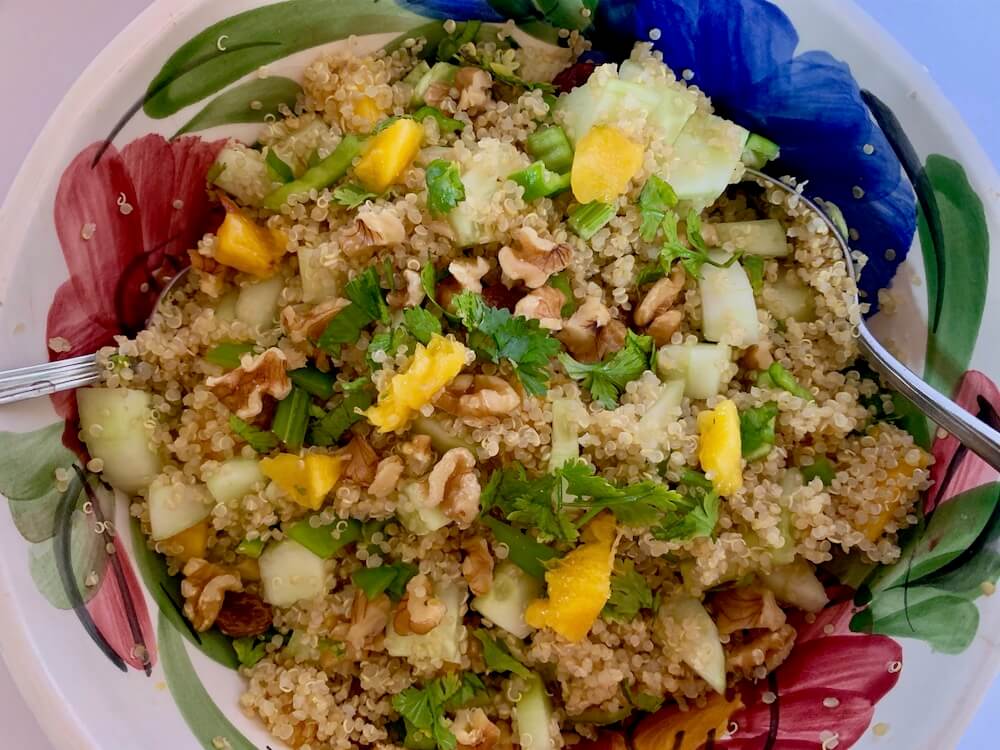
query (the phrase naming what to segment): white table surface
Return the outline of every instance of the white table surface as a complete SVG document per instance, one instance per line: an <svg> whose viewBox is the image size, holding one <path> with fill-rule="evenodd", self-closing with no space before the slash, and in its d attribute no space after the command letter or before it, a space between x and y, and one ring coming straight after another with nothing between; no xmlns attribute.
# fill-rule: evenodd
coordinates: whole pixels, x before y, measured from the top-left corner
<svg viewBox="0 0 1000 750"><path fill-rule="evenodd" d="M4 145L0 152L0 196L5 195L17 170L44 122L77 76L106 43L147 5L150 0L0 0L0 60L5 62L0 80L0 102L4 102ZM1000 49L995 36L1000 24L1000 1L988 0L858 0L862 5L888 29L927 67L964 116L996 164L1000 164L1000 131L996 127ZM0 745L21 750L52 750L0 662L0 721L4 738ZM958 750L986 750L999 746L992 719L1000 714L1000 681L989 694Z"/></svg>

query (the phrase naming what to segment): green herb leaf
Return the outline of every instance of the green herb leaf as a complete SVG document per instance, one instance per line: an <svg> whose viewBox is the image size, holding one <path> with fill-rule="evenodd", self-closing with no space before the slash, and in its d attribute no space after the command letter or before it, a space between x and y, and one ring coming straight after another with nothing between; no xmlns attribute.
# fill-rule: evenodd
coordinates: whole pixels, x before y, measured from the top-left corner
<svg viewBox="0 0 1000 750"><path fill-rule="evenodd" d="M481 507L485 513L496 506L509 521L523 527L534 529L540 542L558 541L565 542L575 541L578 536L577 527L569 517L561 512L557 505L559 498L557 489L561 481L558 476L546 474L530 480L522 464L515 463L494 472L481 496Z"/></svg>
<svg viewBox="0 0 1000 750"><path fill-rule="evenodd" d="M611 579L611 594L602 611L602 616L606 619L621 622L630 622L634 620L642 609L653 609L655 604L654 596L644 577L634 569L634 565L631 560L627 560L616 566L614 574Z"/></svg>
<svg viewBox="0 0 1000 750"><path fill-rule="evenodd" d="M238 659L241 666L249 668L254 666L262 660L266 654L266 642L255 638L246 637L234 639L232 644Z"/></svg>
<svg viewBox="0 0 1000 750"><path fill-rule="evenodd" d="M778 362L773 362L767 372L774 386L792 394L807 401L815 401L815 398L811 391L800 385L795 379L789 371Z"/></svg>
<svg viewBox="0 0 1000 750"><path fill-rule="evenodd" d="M509 559L524 571L536 578L543 580L546 571L545 563L558 556L557 552L550 547L537 541L528 535L497 519L490 516L482 516L481 523L490 529L498 542L505 545L509 551Z"/></svg>
<svg viewBox="0 0 1000 750"><path fill-rule="evenodd" d="M764 258L754 255L743 255L741 263L747 275L754 293L758 294L762 292L764 280Z"/></svg>
<svg viewBox="0 0 1000 750"><path fill-rule="evenodd" d="M476 675L467 672L461 675L449 674L425 684L424 688L410 687L393 697L392 706L406 722L408 730L411 728L433 740L439 750L455 750L458 742L445 719L445 712L456 710L472 701L478 693L485 692L485 685Z"/></svg>
<svg viewBox="0 0 1000 750"><path fill-rule="evenodd" d="M476 629L473 634L483 645L483 658L488 672L504 673L509 672L529 680L532 674L524 665L511 655L506 646L500 641L493 638L485 629Z"/></svg>
<svg viewBox="0 0 1000 750"><path fill-rule="evenodd" d="M548 365L559 349L559 342L551 336L547 330L541 328L538 321L512 315L507 309L490 307L480 295L466 291L454 297L454 303L459 319L468 332L467 343L479 355L498 365L504 359L511 365L526 391L533 395L541 395L546 392L548 384Z"/></svg>
<svg viewBox="0 0 1000 750"><path fill-rule="evenodd" d="M449 117L440 110L429 105L425 105L416 110L413 115L414 119L421 122L428 117L432 118L437 122L439 129L442 133L452 133L464 130L465 124L463 121Z"/></svg>
<svg viewBox="0 0 1000 750"><path fill-rule="evenodd" d="M404 563L396 563L373 568L363 568L354 572L351 577L354 584L363 591L369 600L373 600L385 591L392 599L397 601L402 598L407 582L419 571L415 566Z"/></svg>
<svg viewBox="0 0 1000 750"><path fill-rule="evenodd" d="M376 198L378 194L368 191L360 185L351 183L337 187L333 192L333 199L339 204L353 210L368 200Z"/></svg>
<svg viewBox="0 0 1000 750"><path fill-rule="evenodd" d="M208 351L204 357L205 360L229 370L235 369L240 366L242 354L253 352L254 346L252 343L240 342L222 342Z"/></svg>
<svg viewBox="0 0 1000 750"><path fill-rule="evenodd" d="M442 329L440 320L424 308L413 307L404 310L403 315L405 327L413 337L422 344L428 344L432 336L442 334Z"/></svg>
<svg viewBox="0 0 1000 750"><path fill-rule="evenodd" d="M638 378L645 371L650 368L650 358L655 350L652 338L648 336L638 336L629 330L625 345L622 349L598 363L579 363L568 354L562 353L559 357L569 377L581 382L590 392L592 397L607 409L615 409L627 383Z"/></svg>
<svg viewBox="0 0 1000 750"><path fill-rule="evenodd" d="M312 366L307 366L288 372L289 378L295 386L320 399L327 400L332 396L335 382L334 376L329 373L325 373Z"/></svg>
<svg viewBox="0 0 1000 750"><path fill-rule="evenodd" d="M317 342L318 347L329 353L335 353L341 344L356 344L362 330L374 321L389 324L389 310L383 295L377 271L374 267L370 267L349 282L345 287L345 295L352 302L332 319Z"/></svg>
<svg viewBox="0 0 1000 750"><path fill-rule="evenodd" d="M370 391L366 389L346 390L343 398L328 411L311 421L309 431L309 440L311 444L324 447L335 445L343 434L354 424L362 419L363 415L356 412L366 409L371 405L373 400Z"/></svg>
<svg viewBox="0 0 1000 750"><path fill-rule="evenodd" d="M690 248L679 241L679 218L675 212L667 210L661 223L665 236L665 241L660 252L660 262L662 270L667 274L675 261L680 261L686 272L694 278L701 278L701 268L706 264L722 268L727 267L736 262L740 256L736 253L724 262L713 261L709 255L707 247L701 235L701 221L697 212L692 210L687 214L686 228Z"/></svg>
<svg viewBox="0 0 1000 750"><path fill-rule="evenodd" d="M694 491L686 495L680 495L681 500L677 504L674 515L659 526L651 530L655 538L666 540L678 541L702 537L711 537L717 524L720 500L715 492Z"/></svg>
<svg viewBox="0 0 1000 750"><path fill-rule="evenodd" d="M680 483L686 486L706 491L711 491L713 487L712 481L708 479L704 473L688 468L683 468L680 474Z"/></svg>
<svg viewBox="0 0 1000 750"><path fill-rule="evenodd" d="M447 214L465 199L465 191L457 162L440 159L435 159L426 167L425 177L428 193L427 203L432 216L442 216Z"/></svg>
<svg viewBox="0 0 1000 750"><path fill-rule="evenodd" d="M640 193L639 204L641 220L640 231L641 238L647 242L652 242L656 236L668 210L673 209L678 204L678 198L672 187L666 181L655 175L651 175Z"/></svg>
<svg viewBox="0 0 1000 750"><path fill-rule="evenodd" d="M778 413L778 405L773 402L769 402L759 407L746 409L740 412L740 430L742 453L743 457L750 461L756 460L764 457L770 453L775 441L775 424Z"/></svg>
<svg viewBox="0 0 1000 750"><path fill-rule="evenodd" d="M376 332L372 337L366 352L366 360L370 369L373 371L381 369L382 364L375 361L372 355L376 352L380 351L385 352L391 357L407 342L407 333L401 326L387 331Z"/></svg>
<svg viewBox="0 0 1000 750"><path fill-rule="evenodd" d="M574 497L572 503L567 503L564 508L579 508L588 510L581 524L604 510L610 510L620 522L628 526L639 527L652 527L662 523L683 503L683 496L659 482L647 480L628 485L619 486L596 474L595 468L585 461L578 459L566 463L557 473L564 481L565 492Z"/></svg>
<svg viewBox="0 0 1000 750"><path fill-rule="evenodd" d="M229 427L239 438L243 440L259 453L267 453L277 447L280 439L271 432L260 429L233 415L229 419Z"/></svg>

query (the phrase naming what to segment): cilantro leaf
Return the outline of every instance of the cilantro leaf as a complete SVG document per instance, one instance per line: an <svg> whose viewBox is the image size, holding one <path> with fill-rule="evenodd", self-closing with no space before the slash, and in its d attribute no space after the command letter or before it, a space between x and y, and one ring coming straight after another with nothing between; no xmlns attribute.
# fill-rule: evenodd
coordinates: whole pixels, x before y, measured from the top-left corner
<svg viewBox="0 0 1000 750"><path fill-rule="evenodd" d="M342 435L354 424L362 419L363 415L356 412L370 407L373 400L369 389L349 389L345 388L344 397L327 411L311 420L309 430L309 442L314 445L323 447L335 445Z"/></svg>
<svg viewBox="0 0 1000 750"><path fill-rule="evenodd" d="M266 654L266 642L251 637L233 639L232 643L234 650L241 665L245 667L252 667L262 660Z"/></svg>
<svg viewBox="0 0 1000 750"><path fill-rule="evenodd" d="M427 345L433 335L442 333L441 321L428 310L418 307L404 309L403 315L405 327L413 337L422 344Z"/></svg>
<svg viewBox="0 0 1000 750"><path fill-rule="evenodd" d="M485 692L485 686L477 676L471 673L460 675L450 674L427 683L423 688L410 687L394 696L391 705L403 718L409 734L422 735L433 741L439 750L455 750L458 742L445 719L445 712L455 710L468 703L480 692Z"/></svg>
<svg viewBox="0 0 1000 750"><path fill-rule="evenodd" d="M363 568L353 572L351 578L353 583L364 592L368 600L373 600L384 592L389 594L390 598L397 601L402 598L407 583L419 570L414 566L406 563L387 564L376 568Z"/></svg>
<svg viewBox="0 0 1000 750"><path fill-rule="evenodd" d="M455 309L461 323L468 330L467 343L478 355L498 364L505 359L512 367L527 392L533 395L544 395L548 385L548 365L559 349L559 342L540 326L538 321L512 315L507 309L490 307L480 295L465 290L454 298Z"/></svg>
<svg viewBox="0 0 1000 750"><path fill-rule="evenodd" d="M544 542L555 540L569 542L574 541L578 535L577 527L568 516L561 513L557 503L559 499L557 491L560 481L559 477L547 474L530 480L525 469L519 462L510 466L495 470L481 496L481 507L485 513L496 506L509 521L523 527L535 529L539 541Z"/></svg>
<svg viewBox="0 0 1000 750"><path fill-rule="evenodd" d="M425 177L428 193L427 203L432 215L438 217L447 214L465 199L465 189L461 179L457 162L440 159L435 159L425 168Z"/></svg>
<svg viewBox="0 0 1000 750"><path fill-rule="evenodd" d="M336 353L339 346L345 344L356 344L362 330L374 321L389 324L389 309L382 292L377 271L374 267L370 267L345 285L345 294L351 303L333 317L317 342L318 347L329 353Z"/></svg>
<svg viewBox="0 0 1000 750"><path fill-rule="evenodd" d="M632 561L627 560L615 567L615 572L611 579L611 591L610 596L602 611L602 616L607 619L622 622L630 622L634 620L642 609L653 609L655 604L655 598L648 584L643 576L635 570Z"/></svg>
<svg viewBox="0 0 1000 750"><path fill-rule="evenodd" d="M644 186L639 197L639 204L641 220L640 231L641 238L648 243L653 241L668 211L676 206L678 202L678 198L672 187L666 181L655 175L651 175Z"/></svg>
<svg viewBox="0 0 1000 750"><path fill-rule="evenodd" d="M352 303L360 308L371 320L389 324L389 309L381 289L378 273L374 267L370 267L345 285L345 294Z"/></svg>
<svg viewBox="0 0 1000 750"><path fill-rule="evenodd" d="M483 658L487 671L500 673L509 672L529 680L532 674L524 665L511 655L505 644L494 638L484 629L476 629L473 634L483 645Z"/></svg>
<svg viewBox="0 0 1000 750"><path fill-rule="evenodd" d="M637 378L650 367L650 358L654 350L653 339L648 336L638 336L629 330L625 345L622 349L598 363L580 363L565 353L560 354L560 359L569 377L581 382L590 392L592 397L607 409L614 409L627 383Z"/></svg>
<svg viewBox="0 0 1000 750"><path fill-rule="evenodd" d="M400 327L389 329L389 330L378 332L373 335L366 351L366 360L370 369L374 371L380 369L382 365L374 360L372 355L377 352L385 352L390 356L394 356L401 346L406 342L407 338L406 331Z"/></svg>
<svg viewBox="0 0 1000 750"><path fill-rule="evenodd" d="M377 198L376 194L367 190L359 185L351 183L337 187L333 192L333 198L337 203L350 209L354 209L366 202L367 200Z"/></svg>
<svg viewBox="0 0 1000 750"><path fill-rule="evenodd" d="M720 498L715 492L696 492L686 495L680 495L682 499L677 508L676 514L669 518L659 526L651 530L656 539L679 541L702 537L712 537L718 521Z"/></svg>
<svg viewBox="0 0 1000 750"><path fill-rule="evenodd" d="M738 260L740 256L734 253L727 261L719 262L712 260L705 242L701 234L701 221L697 212L691 209L686 216L686 231L690 247L680 242L678 228L679 218L674 211L667 211L661 224L664 230L666 240L660 251L660 263L664 273L668 272L675 261L679 261L687 273L694 278L700 278L703 266L707 264L717 267L727 267Z"/></svg>
<svg viewBox="0 0 1000 750"><path fill-rule="evenodd" d="M775 441L775 424L778 413L778 405L773 402L769 402L759 407L746 409L740 411L740 430L742 453L743 457L752 461L766 456L771 450Z"/></svg>
<svg viewBox="0 0 1000 750"><path fill-rule="evenodd" d="M229 417L229 426L236 435L247 443L258 453L266 453L274 449L279 443L277 436L270 432L256 427L234 415Z"/></svg>
<svg viewBox="0 0 1000 750"><path fill-rule="evenodd" d="M585 520L604 510L610 510L620 522L628 526L641 527L651 527L662 523L664 518L673 514L678 505L683 502L683 496L659 482L647 480L624 486L619 486L596 474L594 467L583 460L579 459L565 463L558 473L565 483L565 492L574 497L573 503L563 506L569 508L583 508L588 510Z"/></svg>

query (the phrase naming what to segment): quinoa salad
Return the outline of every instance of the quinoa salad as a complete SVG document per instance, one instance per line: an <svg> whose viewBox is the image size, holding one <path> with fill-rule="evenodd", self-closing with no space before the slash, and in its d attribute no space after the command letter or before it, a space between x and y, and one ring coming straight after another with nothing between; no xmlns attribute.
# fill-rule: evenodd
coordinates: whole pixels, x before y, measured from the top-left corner
<svg viewBox="0 0 1000 750"><path fill-rule="evenodd" d="M796 626L825 607L834 569L898 559L897 532L914 524L932 460L896 422L892 398L858 359L855 330L864 309L834 233L798 196L745 174L778 157L780 146L714 114L710 100L643 43L621 64L581 62L587 43L574 32L557 48L519 43L513 27L447 22L435 42L413 38L377 53L329 52L304 68L299 103L262 126L254 144L229 140L205 178L225 217L190 253L191 269L161 302L145 330L99 353L105 381L76 393L89 468L130 500L131 514L181 583L183 615L193 633L214 630L231 639L245 686L238 706L273 735L272 746L300 749L545 750L601 740L606 748L695 748L727 727L742 685L768 678L795 647ZM697 722L660 721L661 709L678 706Z"/></svg>

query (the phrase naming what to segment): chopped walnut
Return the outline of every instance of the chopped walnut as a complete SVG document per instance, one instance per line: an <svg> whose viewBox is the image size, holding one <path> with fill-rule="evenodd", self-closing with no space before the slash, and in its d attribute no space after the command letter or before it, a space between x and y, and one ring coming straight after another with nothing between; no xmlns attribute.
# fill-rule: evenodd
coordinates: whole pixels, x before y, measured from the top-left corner
<svg viewBox="0 0 1000 750"><path fill-rule="evenodd" d="M456 416L475 417L501 416L509 414L521 405L521 398L517 391L504 379L496 376L464 374L456 377L438 397L435 403L440 408Z"/></svg>
<svg viewBox="0 0 1000 750"><path fill-rule="evenodd" d="M670 343L675 333L680 330L683 320L684 315L682 310L678 309L672 309L658 315L646 329L646 333L653 338L654 342L657 346L662 346Z"/></svg>
<svg viewBox="0 0 1000 750"><path fill-rule="evenodd" d="M368 488L369 493L378 498L385 498L395 491L402 476L404 467L402 459L398 456L388 456L378 463L373 479Z"/></svg>
<svg viewBox="0 0 1000 750"><path fill-rule="evenodd" d="M481 536L463 541L462 548L467 553L462 565L462 573L472 592L477 595L485 595L491 590L493 583L493 573L494 561L486 541Z"/></svg>
<svg viewBox="0 0 1000 750"><path fill-rule="evenodd" d="M535 289L543 286L550 276L563 270L568 266L572 253L572 248L566 243L557 244L553 241L541 238L535 230L529 227L520 227L512 233L518 247L516 251L508 246L501 248L498 258L500 266L507 278L515 281L520 280L529 288Z"/></svg>
<svg viewBox="0 0 1000 750"><path fill-rule="evenodd" d="M310 308L306 306L297 310L292 306L288 306L283 309L280 316L283 329L294 343L303 343L309 341L314 341L320 337L333 317L349 305L350 301L343 298L339 298L321 303Z"/></svg>
<svg viewBox="0 0 1000 750"><path fill-rule="evenodd" d="M541 327L553 331L560 331L563 327L563 322L561 310L566 301L563 292L549 286L543 286L534 290L517 302L514 310L515 314L526 318L538 320Z"/></svg>
<svg viewBox="0 0 1000 750"><path fill-rule="evenodd" d="M263 396L268 395L280 400L288 396L291 390L291 384L286 371L287 357L280 349L272 347L259 355L248 360L246 355L241 366L222 376L206 378L206 384L219 400L240 418L246 420L252 419L260 414L263 408Z"/></svg>
<svg viewBox="0 0 1000 750"><path fill-rule="evenodd" d="M490 91L492 84L492 76L486 71L477 67L461 67L456 74L454 83L455 87L459 92L458 109L472 113L482 110L490 99Z"/></svg>
<svg viewBox="0 0 1000 750"><path fill-rule="evenodd" d="M764 667L768 674L782 664L791 652L797 634L795 628L786 624L774 631L759 631L755 637L739 643L732 643L727 646L726 663L726 672L748 679L755 677L754 672L759 667Z"/></svg>
<svg viewBox="0 0 1000 750"><path fill-rule="evenodd" d="M464 708L457 711L451 727L457 742L457 750L494 750L500 738L500 729L491 722L482 708Z"/></svg>
<svg viewBox="0 0 1000 750"><path fill-rule="evenodd" d="M362 590L356 590L352 604L351 623L346 633L345 641L354 651L359 652L372 646L375 639L383 633L389 620L392 606L387 594L381 594L373 600L369 600Z"/></svg>
<svg viewBox="0 0 1000 750"><path fill-rule="evenodd" d="M771 352L771 347L770 340L748 347L740 359L740 364L744 369L754 371L760 371L767 370L774 363L774 358Z"/></svg>
<svg viewBox="0 0 1000 750"><path fill-rule="evenodd" d="M368 486L374 481L378 462L377 454L363 435L354 435L349 443L337 453L344 459L343 476L363 486Z"/></svg>
<svg viewBox="0 0 1000 750"><path fill-rule="evenodd" d="M648 292L634 313L634 320L637 325L647 327L646 333L652 337L658 346L669 343L672 337L680 328L683 318L683 311L675 306L686 282L686 273L678 264L674 269L670 276L657 281Z"/></svg>
<svg viewBox="0 0 1000 750"><path fill-rule="evenodd" d="M610 312L599 298L592 297L587 299L577 310L565 324L558 337L577 360L583 362L595 362L601 360L608 354L620 350L624 344L627 330L622 322L612 318Z"/></svg>
<svg viewBox="0 0 1000 750"><path fill-rule="evenodd" d="M716 623L720 634L727 635L741 630L760 629L777 630L785 624L786 620L785 614L778 604L774 594L770 590L754 586L741 587L743 588L726 589L714 595L712 599L712 607L717 614Z"/></svg>
<svg viewBox="0 0 1000 750"><path fill-rule="evenodd" d="M490 268L489 262L483 256L472 259L461 259L453 261L449 264L449 271L461 286L463 290L481 294L483 290L481 280L488 272Z"/></svg>
<svg viewBox="0 0 1000 750"><path fill-rule="evenodd" d="M423 476L430 470L433 465L435 456L433 451L431 438L427 435L414 435L411 439L399 445L399 452L405 460L407 472L412 476L418 477Z"/></svg>
<svg viewBox="0 0 1000 750"><path fill-rule="evenodd" d="M433 587L427 575L419 574L409 580L406 587L406 593L397 605L393 620L393 627L398 635L423 635L429 632L441 622L446 611L446 605L433 595Z"/></svg>
<svg viewBox="0 0 1000 750"><path fill-rule="evenodd" d="M407 236L402 222L392 210L367 209L358 212L353 226L344 232L341 238L341 248L348 257L355 260L368 258L375 248L403 243Z"/></svg>
<svg viewBox="0 0 1000 750"><path fill-rule="evenodd" d="M197 632L205 632L213 626L222 608L227 591L241 592L243 588L239 575L200 558L193 558L185 564L183 571L184 579L181 584L181 593L184 598L183 612Z"/></svg>
<svg viewBox="0 0 1000 750"><path fill-rule="evenodd" d="M467 448L453 448L443 455L428 476L427 504L431 507L439 506L446 515L457 522L460 528L468 528L478 515L481 491L479 481L473 470L476 462L473 454Z"/></svg>
<svg viewBox="0 0 1000 750"><path fill-rule="evenodd" d="M188 252L191 268L197 272L199 290L211 297L216 298L220 297L224 291L229 274L229 270L212 257L200 253L193 249Z"/></svg>
<svg viewBox="0 0 1000 750"><path fill-rule="evenodd" d="M409 269L403 270L404 288L398 289L388 293L387 300L390 306L396 309L407 307L414 307L420 305L426 295L421 281L419 272Z"/></svg>

